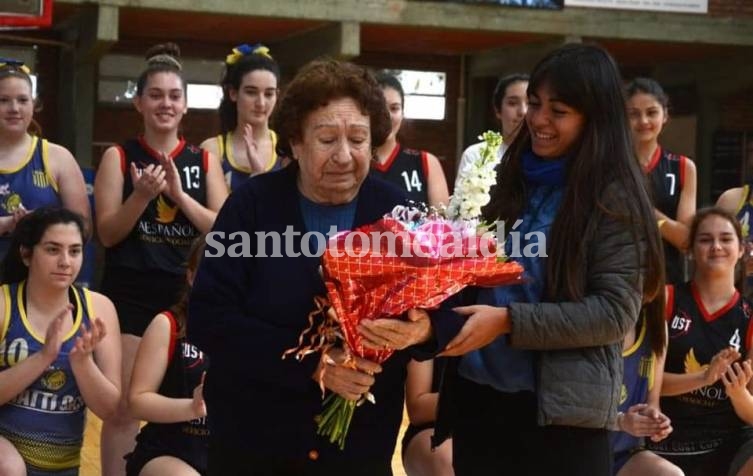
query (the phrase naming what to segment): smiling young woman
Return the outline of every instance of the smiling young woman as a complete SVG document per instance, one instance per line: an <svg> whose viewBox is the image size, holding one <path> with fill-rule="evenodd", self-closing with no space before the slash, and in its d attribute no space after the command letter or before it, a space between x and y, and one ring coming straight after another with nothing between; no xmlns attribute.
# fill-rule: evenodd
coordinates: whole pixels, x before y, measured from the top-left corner
<svg viewBox="0 0 753 476"><path fill-rule="evenodd" d="M689 245L688 238L688 228L696 211L696 169L693 161L684 156L672 153L659 145L659 137L669 117L668 112L669 98L658 82L648 78L636 78L626 86L627 106L636 154L650 182L655 213L664 242L666 283L678 284L684 282L684 272L683 253Z"/></svg>
<svg viewBox="0 0 753 476"><path fill-rule="evenodd" d="M735 288L735 267L744 252L741 227L733 215L719 208L709 208L698 211L690 227L690 248L695 270L691 282L668 287L667 317L669 328L669 342L666 360L661 403L663 411L671 418L674 431L662 442L649 442L648 448L679 466L688 476L723 474L740 476L753 474L753 434L749 431L753 420L753 369L750 364L753 353L753 311L750 304Z"/></svg>
<svg viewBox="0 0 753 476"><path fill-rule="evenodd" d="M147 52L147 66L138 79L134 106L143 118L144 130L142 136L105 150L95 181L96 224L99 237L107 252L102 285L103 293L112 299L118 311L121 325L123 353L124 396L128 395L128 385L137 348L141 337L154 315L167 308L176 301L184 282L185 262L192 240L210 229L227 193L219 162L207 152L186 142L179 134L180 122L187 111L186 84L182 76L177 44L155 46ZM102 424L102 474L123 474L125 462L122 457L133 449L138 422L130 417L124 400L117 415Z"/></svg>
<svg viewBox="0 0 753 476"><path fill-rule="evenodd" d="M524 284L497 288L467 289L444 304L442 312L456 313L464 326L439 355L460 356L456 378L448 378L440 391L440 406L453 388L452 409L439 417L436 433L452 433L454 470L457 476L485 474L558 475L609 474L613 463L608 432L616 423L622 373L622 338L635 325L643 304L651 318L661 320L663 288L660 239L640 168L632 153L620 75L613 59L603 48L575 43L550 52L534 69L529 80L527 119L497 169L497 186L492 188L490 202L483 210L484 221L515 223L527 240L538 231L546 237L547 256L526 256L516 259L526 268L527 278ZM546 448L547 458L541 458L541 448Z"/></svg>
<svg viewBox="0 0 753 476"><path fill-rule="evenodd" d="M44 139L32 130L39 128L33 119L35 102L32 93L32 85L29 67L17 61L0 58L0 258L4 257L10 242L9 236L19 219L30 211L43 206L63 206L82 215L88 231L90 210L83 175L75 159L67 149Z"/></svg>

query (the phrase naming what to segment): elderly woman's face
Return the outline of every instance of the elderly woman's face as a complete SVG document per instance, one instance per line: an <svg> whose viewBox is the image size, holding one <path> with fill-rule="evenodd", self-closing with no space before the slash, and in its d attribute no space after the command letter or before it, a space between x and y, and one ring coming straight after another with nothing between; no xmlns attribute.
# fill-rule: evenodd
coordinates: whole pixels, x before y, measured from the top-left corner
<svg viewBox="0 0 753 476"><path fill-rule="evenodd" d="M334 205L347 203L354 199L363 181L368 173L371 156L371 133L369 117L361 112L356 102L350 98L341 98L332 101L327 105L312 112L305 119L302 126L302 137L300 142L291 144L294 155L300 166L299 187L304 196L317 203Z"/></svg>

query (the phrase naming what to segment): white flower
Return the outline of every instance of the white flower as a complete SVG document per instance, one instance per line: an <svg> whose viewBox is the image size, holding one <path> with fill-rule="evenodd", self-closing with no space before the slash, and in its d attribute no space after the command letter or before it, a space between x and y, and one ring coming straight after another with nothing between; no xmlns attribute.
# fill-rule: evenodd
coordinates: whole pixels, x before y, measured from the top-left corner
<svg viewBox="0 0 753 476"><path fill-rule="evenodd" d="M481 216L481 208L490 201L489 190L496 181L495 169L500 160L497 153L502 141L502 137L498 132L488 131L478 137L485 142L480 151L480 159L470 165L465 170L456 186L454 193L450 200L446 213L449 219L475 220Z"/></svg>

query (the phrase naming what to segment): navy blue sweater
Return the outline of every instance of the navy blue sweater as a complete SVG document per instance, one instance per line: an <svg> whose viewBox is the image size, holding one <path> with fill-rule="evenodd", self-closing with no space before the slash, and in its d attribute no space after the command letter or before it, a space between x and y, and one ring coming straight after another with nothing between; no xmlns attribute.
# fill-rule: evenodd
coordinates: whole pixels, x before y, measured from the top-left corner
<svg viewBox="0 0 753 476"><path fill-rule="evenodd" d="M365 404L356 410L344 451L315 434L314 416L321 412L321 392L312 377L320 355L311 355L299 363L294 358L280 359L284 351L297 345L298 336L307 324L307 316L312 309L314 296L327 294L319 272L320 258L285 256L284 241L281 246L282 257L204 257L194 283L190 301L188 329L189 339L211 357L212 365L205 382L205 395L211 420L211 446L221 443L228 456L242 454L253 460L273 459L296 462L317 468L334 466L346 475L348 464L383 464L387 475L402 415L406 367L409 352L398 352L385 363L372 389L377 405ZM250 252L256 256L256 231L283 233L288 226L300 233L294 240L294 252L300 252L301 235L306 232L296 185L297 167L291 166L284 170L256 177L232 193L219 214L213 231L225 232L226 240L220 240L226 247L240 241L226 238L231 232L244 231L251 234ZM405 199L400 190L378 179L367 177L360 188L353 227L374 222ZM412 355L425 358L459 329L455 325L425 347L430 351L421 355L415 348ZM311 462L309 456L313 449L318 455L317 461ZM207 254L217 251L208 245Z"/></svg>

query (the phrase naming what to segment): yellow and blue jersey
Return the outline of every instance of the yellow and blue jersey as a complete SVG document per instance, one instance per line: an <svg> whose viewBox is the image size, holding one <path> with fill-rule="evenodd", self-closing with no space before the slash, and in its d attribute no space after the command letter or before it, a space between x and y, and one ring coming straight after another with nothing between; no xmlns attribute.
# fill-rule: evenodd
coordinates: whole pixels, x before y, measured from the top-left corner
<svg viewBox="0 0 753 476"><path fill-rule="evenodd" d="M235 159L232 144L232 130L224 135L217 135L218 152L221 160L222 171L230 191L232 191L245 182L251 176L251 169L238 164ZM281 158L277 156L276 150L277 142L277 136L275 132L270 130L270 137L272 141L273 153L271 161L264 172L269 172L278 170L283 167L283 162Z"/></svg>
<svg viewBox="0 0 753 476"><path fill-rule="evenodd" d="M14 169L0 169L0 216L8 216L20 209L33 210L45 206L60 206L62 202L59 196L58 186L49 166L49 142L36 136L32 136L32 142L26 157L19 166ZM10 242L8 237L2 237L0 241L0 257L5 255Z"/></svg>
<svg viewBox="0 0 753 476"><path fill-rule="evenodd" d="M82 288L70 287L71 302L75 305L73 326L63 339L63 343L56 359L29 387L0 407L0 434L13 444L25 461L29 476L53 475L60 476L77 475L85 425L85 404L72 372L69 356L75 345L76 337L82 325L91 326L91 304L89 291ZM46 337L37 333L30 324L25 310L25 282L2 285L1 291L5 297L5 321L0 329L0 371L10 368L32 355L41 351Z"/></svg>

